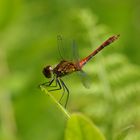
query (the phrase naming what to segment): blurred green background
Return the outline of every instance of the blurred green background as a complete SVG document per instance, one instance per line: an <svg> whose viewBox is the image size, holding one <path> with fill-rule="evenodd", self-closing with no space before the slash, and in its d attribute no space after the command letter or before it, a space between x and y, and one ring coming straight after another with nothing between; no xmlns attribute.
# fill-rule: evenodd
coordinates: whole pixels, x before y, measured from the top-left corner
<svg viewBox="0 0 140 140"><path fill-rule="evenodd" d="M111 35L116 34L122 35L118 40L89 62L84 68L91 78L91 89L85 89L76 74L63 78L70 91L70 99L68 105L68 112L81 112L90 118L99 128L105 136L107 140L112 140L126 128L133 126L126 134L125 140L140 140L140 63L140 15L140 0L120 0L116 1L106 0L107 1L99 0L76 0L78 1L59 0L0 0L0 140L63 140L65 129L66 119L62 112L59 111L56 106L37 86L46 81L42 73L42 69L45 65L50 64L55 65L60 61L57 46L57 41L56 36L60 33L63 37L64 43L66 48L71 46L73 38L75 39L79 50L80 58L84 57L87 55Z"/></svg>

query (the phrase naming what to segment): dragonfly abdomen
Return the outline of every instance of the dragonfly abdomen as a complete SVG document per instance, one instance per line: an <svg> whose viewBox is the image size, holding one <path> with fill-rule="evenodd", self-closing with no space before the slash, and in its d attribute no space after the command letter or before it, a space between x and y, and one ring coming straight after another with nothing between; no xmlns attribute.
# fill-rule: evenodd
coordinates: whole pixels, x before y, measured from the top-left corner
<svg viewBox="0 0 140 140"><path fill-rule="evenodd" d="M79 62L79 65L81 68L92 58L104 48L112 43L116 40L117 40L120 35L116 35L112 36L109 38L104 42L95 50L89 55L83 59Z"/></svg>

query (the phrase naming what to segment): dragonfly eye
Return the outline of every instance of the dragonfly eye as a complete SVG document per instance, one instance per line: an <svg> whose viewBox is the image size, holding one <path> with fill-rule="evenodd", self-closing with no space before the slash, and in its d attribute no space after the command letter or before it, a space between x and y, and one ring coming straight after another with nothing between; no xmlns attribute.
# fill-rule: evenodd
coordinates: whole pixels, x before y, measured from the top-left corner
<svg viewBox="0 0 140 140"><path fill-rule="evenodd" d="M52 76L52 70L53 70L51 66L48 66L44 67L43 71L42 71L46 78L51 78Z"/></svg>

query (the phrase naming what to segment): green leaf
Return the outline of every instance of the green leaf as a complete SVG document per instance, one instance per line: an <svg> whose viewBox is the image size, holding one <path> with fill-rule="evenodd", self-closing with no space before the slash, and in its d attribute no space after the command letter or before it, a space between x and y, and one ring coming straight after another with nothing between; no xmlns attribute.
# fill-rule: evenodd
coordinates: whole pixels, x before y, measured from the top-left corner
<svg viewBox="0 0 140 140"><path fill-rule="evenodd" d="M89 119L84 116L80 114L72 114L70 119L68 120L65 133L65 140L105 140L104 136L102 134L99 130Z"/></svg>
<svg viewBox="0 0 140 140"><path fill-rule="evenodd" d="M48 91L45 87L46 86L40 85L41 90L44 91L45 91L45 92L52 100L60 110L61 112L62 110L63 114L67 117L65 118L70 118L70 115L67 111L55 98L56 97L52 97L54 96L49 92Z"/></svg>

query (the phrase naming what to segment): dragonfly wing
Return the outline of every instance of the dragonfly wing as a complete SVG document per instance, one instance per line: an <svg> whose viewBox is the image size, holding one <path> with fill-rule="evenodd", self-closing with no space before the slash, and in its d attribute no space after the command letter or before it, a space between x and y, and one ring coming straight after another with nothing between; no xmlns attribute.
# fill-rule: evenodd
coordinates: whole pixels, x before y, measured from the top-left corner
<svg viewBox="0 0 140 140"><path fill-rule="evenodd" d="M64 56L65 52L63 44L62 36L61 35L57 35L57 46L60 58L62 59L60 60L64 60Z"/></svg>
<svg viewBox="0 0 140 140"><path fill-rule="evenodd" d="M78 66L80 70L80 67L79 62L80 60L79 57L80 59L79 55L78 46L76 44L75 40L73 40L72 49L73 61L73 63L74 61L77 66L77 68Z"/></svg>
<svg viewBox="0 0 140 140"><path fill-rule="evenodd" d="M79 74L81 81L85 88L89 89L90 88L90 84L91 84L89 75L87 75L87 73L82 70L78 72L80 73Z"/></svg>
<svg viewBox="0 0 140 140"><path fill-rule="evenodd" d="M80 77L80 79L82 83L84 86L84 87L89 88L90 88L90 82L91 84L90 79L90 78L87 74L87 73L82 70L78 72L78 73ZM75 41L73 41L72 47L73 61L78 63L75 64L77 64L77 68L78 66L80 70L81 69L79 63L78 62L80 61L79 57L80 59L79 55L78 46L77 46Z"/></svg>
<svg viewBox="0 0 140 140"><path fill-rule="evenodd" d="M73 42L72 47L72 52L74 61L79 61L79 55L78 48L74 39L73 41L72 44Z"/></svg>

